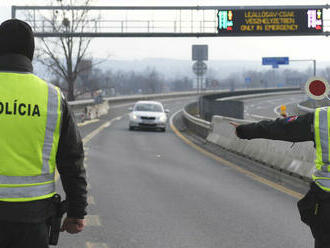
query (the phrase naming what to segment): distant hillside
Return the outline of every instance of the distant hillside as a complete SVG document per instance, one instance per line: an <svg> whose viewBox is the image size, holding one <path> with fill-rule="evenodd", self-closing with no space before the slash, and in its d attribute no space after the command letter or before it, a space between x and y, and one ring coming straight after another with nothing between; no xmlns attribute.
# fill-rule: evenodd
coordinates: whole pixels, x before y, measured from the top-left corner
<svg viewBox="0 0 330 248"><path fill-rule="evenodd" d="M113 71L121 70L124 71L135 71L142 72L148 68L150 69L154 68L161 73L167 78L172 78L186 76L190 77L194 76L192 69L193 61L186 60L164 59L156 59L154 58L150 59L146 59L126 61L128 60L110 60L101 65L102 69L110 69ZM258 63L253 61L206 61L209 70L221 77L226 77L232 73L245 70L253 70L258 67Z"/></svg>
<svg viewBox="0 0 330 248"><path fill-rule="evenodd" d="M110 70L113 72L120 71L131 71L142 72L148 69L155 69L165 77L169 79L187 76L188 77L194 77L192 70L192 66L193 62L189 60L183 60L158 58L147 58L139 60L108 60L96 66L103 71ZM272 68L269 66L262 66L260 61L253 61L243 60L239 61L211 60L204 62L207 64L209 73L218 78L225 78L234 73L240 73L251 70L257 71L268 70ZM301 70L312 69L312 62L293 62L288 65L280 66L280 70L286 69ZM34 63L35 73L40 76L46 79L50 77L49 71L44 67L38 63ZM330 67L330 62L317 62L317 70L323 69L326 67Z"/></svg>
<svg viewBox="0 0 330 248"><path fill-rule="evenodd" d="M101 65L101 69L110 69L113 71L121 70L124 71L132 71L132 70L140 72L145 70L148 68L154 68L168 78L178 77L185 76L194 76L192 69L193 62L188 60L163 59L147 58L146 59L136 60L110 60ZM253 70L258 71L271 69L271 66L262 66L260 61L249 61L245 60L239 61L211 60L205 62L210 70L220 78L224 78L234 73L241 73L245 71ZM279 66L283 69L305 70L312 67L312 62L293 62L289 65ZM322 69L326 67L330 67L330 62L317 62L317 69Z"/></svg>

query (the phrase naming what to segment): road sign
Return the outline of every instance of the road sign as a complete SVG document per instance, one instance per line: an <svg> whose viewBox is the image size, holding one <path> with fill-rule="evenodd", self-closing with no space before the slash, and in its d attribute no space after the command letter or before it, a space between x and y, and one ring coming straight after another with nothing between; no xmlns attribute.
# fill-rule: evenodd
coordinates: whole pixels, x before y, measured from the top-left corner
<svg viewBox="0 0 330 248"><path fill-rule="evenodd" d="M208 45L192 45L192 58L193 62L195 60L199 61L208 60Z"/></svg>
<svg viewBox="0 0 330 248"><path fill-rule="evenodd" d="M207 66L204 62L200 61L198 61L194 63L192 68L194 73L198 76L204 75L205 74L207 70Z"/></svg>
<svg viewBox="0 0 330 248"><path fill-rule="evenodd" d="M262 60L262 65L272 65L273 68L278 68L279 66L279 64L287 64L285 65L289 64L289 58L287 57L263 57Z"/></svg>
<svg viewBox="0 0 330 248"><path fill-rule="evenodd" d="M245 83L248 84L252 83L251 82L251 78L250 77L246 77L245 79Z"/></svg>
<svg viewBox="0 0 330 248"><path fill-rule="evenodd" d="M230 36L239 35L296 35L300 35L321 34L323 31L323 9L311 8L304 8L290 9L283 7L284 8L270 9L265 8L255 9L240 9L242 10L228 8L228 10L219 9L217 14L218 24L217 28L219 35L226 35Z"/></svg>
<svg viewBox="0 0 330 248"><path fill-rule="evenodd" d="M311 98L315 100L320 100L325 98L328 97L329 90L330 90L328 82L323 78L319 77L313 77L309 79L308 79L305 85L305 91L307 95Z"/></svg>

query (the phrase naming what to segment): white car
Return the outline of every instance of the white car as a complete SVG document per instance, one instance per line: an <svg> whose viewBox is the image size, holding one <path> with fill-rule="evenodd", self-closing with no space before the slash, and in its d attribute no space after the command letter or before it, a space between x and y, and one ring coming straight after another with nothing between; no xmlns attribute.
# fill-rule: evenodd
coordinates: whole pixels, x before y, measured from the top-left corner
<svg viewBox="0 0 330 248"><path fill-rule="evenodd" d="M134 106L133 108L128 108L131 112L129 115L129 130L132 130L136 128L148 128L159 129L163 131L167 130L166 129L167 121L167 113L170 111L164 109L163 105L159 102L155 101L138 101Z"/></svg>

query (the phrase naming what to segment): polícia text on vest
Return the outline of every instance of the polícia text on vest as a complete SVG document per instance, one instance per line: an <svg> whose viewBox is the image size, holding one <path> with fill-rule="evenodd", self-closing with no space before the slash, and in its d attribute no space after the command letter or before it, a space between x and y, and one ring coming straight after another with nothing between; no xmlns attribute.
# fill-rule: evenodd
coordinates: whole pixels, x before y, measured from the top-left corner
<svg viewBox="0 0 330 248"><path fill-rule="evenodd" d="M16 115L18 114L22 116L26 116L24 115L31 116L36 116L40 117L40 113L39 106L36 104L32 104L18 103L15 99L11 105L9 102L1 102L0 100L0 114L12 115Z"/></svg>

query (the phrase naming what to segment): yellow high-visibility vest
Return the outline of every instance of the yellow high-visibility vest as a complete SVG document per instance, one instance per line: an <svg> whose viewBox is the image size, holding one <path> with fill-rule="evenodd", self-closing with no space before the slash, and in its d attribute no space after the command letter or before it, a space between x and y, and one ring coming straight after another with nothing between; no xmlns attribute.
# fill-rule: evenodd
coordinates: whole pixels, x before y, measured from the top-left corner
<svg viewBox="0 0 330 248"><path fill-rule="evenodd" d="M44 81L31 73L0 72L0 201L19 202L38 200L52 197L55 193L55 178L56 156L60 133L61 111L61 94L58 88Z"/></svg>
<svg viewBox="0 0 330 248"><path fill-rule="evenodd" d="M329 130L330 126L330 108L326 107L322 108L316 108L314 116L314 132L316 147L316 157L315 161L316 169L312 177L316 184L322 189L326 191L330 191L330 147L329 143L330 139L330 134Z"/></svg>

